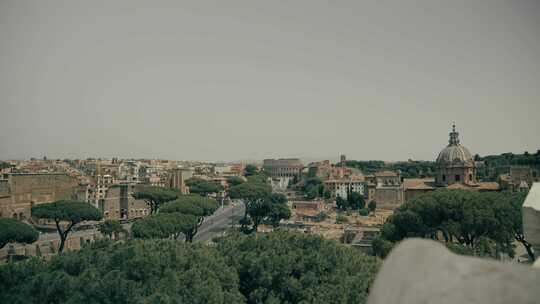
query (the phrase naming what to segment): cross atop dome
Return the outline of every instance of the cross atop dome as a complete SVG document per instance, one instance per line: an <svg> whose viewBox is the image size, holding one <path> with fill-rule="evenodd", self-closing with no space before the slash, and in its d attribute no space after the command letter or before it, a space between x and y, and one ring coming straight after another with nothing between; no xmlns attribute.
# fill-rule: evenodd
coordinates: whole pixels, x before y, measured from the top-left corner
<svg viewBox="0 0 540 304"><path fill-rule="evenodd" d="M450 145L459 145L460 141L459 138L459 134L456 130L455 121L452 126L452 132L448 135L450 135L449 144Z"/></svg>

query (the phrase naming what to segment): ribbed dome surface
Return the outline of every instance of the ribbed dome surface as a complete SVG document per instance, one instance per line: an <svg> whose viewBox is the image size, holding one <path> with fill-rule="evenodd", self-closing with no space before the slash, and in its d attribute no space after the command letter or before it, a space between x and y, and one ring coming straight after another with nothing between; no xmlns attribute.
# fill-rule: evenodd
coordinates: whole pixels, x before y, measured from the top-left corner
<svg viewBox="0 0 540 304"><path fill-rule="evenodd" d="M436 161L440 165L449 166L453 165L458 166L474 166L474 161L468 149L463 146L459 144L451 144L443 149L439 154Z"/></svg>
<svg viewBox="0 0 540 304"><path fill-rule="evenodd" d="M448 146L443 149L439 154L436 161L439 166L444 167L474 167L475 164L473 159L469 150L460 144L459 134L455 129L455 123L452 127L452 131L449 135L450 137Z"/></svg>

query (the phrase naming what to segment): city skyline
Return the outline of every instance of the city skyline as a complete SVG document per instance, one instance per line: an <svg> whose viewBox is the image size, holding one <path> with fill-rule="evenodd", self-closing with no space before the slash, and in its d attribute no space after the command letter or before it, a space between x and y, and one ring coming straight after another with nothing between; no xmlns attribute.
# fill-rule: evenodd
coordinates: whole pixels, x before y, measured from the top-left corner
<svg viewBox="0 0 540 304"><path fill-rule="evenodd" d="M154 3L117 2L101 5L96 2L64 2L34 3L4 0L0 5L0 91L0 159L27 159L31 157L68 158L105 157L224 161L286 157L317 159L335 158L344 153L351 159L396 161L409 159L433 161L446 142L454 120L463 143L474 155L533 152L539 150L540 76L540 2L458 1L450 3L417 2L406 5L371 2L336 4L317 1L288 3L232 2L225 7L219 3L164 3L158 9Z"/></svg>
<svg viewBox="0 0 540 304"><path fill-rule="evenodd" d="M540 207L540 0L411 0L407 1L251 0L92 0L0 0L0 303L290 303L412 304L417 303L536 303L540 296Z"/></svg>
<svg viewBox="0 0 540 304"><path fill-rule="evenodd" d="M347 154L344 152L339 152L335 155L319 156L285 155L275 155L268 157L259 158L227 159L185 159L161 158L153 156L147 157L124 157L112 154L110 155L86 155L81 157L66 158L68 159L101 159L105 160L118 159L122 159L126 160L133 159L164 160L179 161L196 162L219 163L261 163L265 159L277 159L296 158L300 159L303 163L307 163L325 160L329 160L333 162L339 162L341 156L345 155L349 160L368 161L372 160L377 161L393 162L414 161L429 161L434 162L438 154L437 152L432 159L417 159L409 158L397 159L367 158L360 158ZM64 157L52 157L49 155L34 155L26 158L8 158L0 159L0 161L22 161L30 159L39 159L43 158L52 159L67 159ZM540 148L536 150L524 151L506 151L483 154L479 154L480 156L501 155L499 154L508 153L521 154L526 152L531 154L538 153ZM474 153L474 156L479 153Z"/></svg>

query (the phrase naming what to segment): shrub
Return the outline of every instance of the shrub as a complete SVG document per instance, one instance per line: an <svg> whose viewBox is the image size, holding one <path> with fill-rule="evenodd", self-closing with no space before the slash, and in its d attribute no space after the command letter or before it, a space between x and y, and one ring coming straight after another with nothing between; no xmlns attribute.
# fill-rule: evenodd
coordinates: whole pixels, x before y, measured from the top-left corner
<svg viewBox="0 0 540 304"><path fill-rule="evenodd" d="M336 224L339 224L348 223L348 218L345 216L341 214L338 214L336 218Z"/></svg>
<svg viewBox="0 0 540 304"><path fill-rule="evenodd" d="M364 216L368 216L370 212L369 209L364 208L359 210L359 215Z"/></svg>

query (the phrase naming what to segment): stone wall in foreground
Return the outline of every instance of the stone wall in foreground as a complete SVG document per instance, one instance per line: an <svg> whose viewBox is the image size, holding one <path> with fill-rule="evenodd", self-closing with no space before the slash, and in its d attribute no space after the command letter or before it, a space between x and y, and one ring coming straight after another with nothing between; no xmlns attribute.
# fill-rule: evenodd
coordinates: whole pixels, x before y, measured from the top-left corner
<svg viewBox="0 0 540 304"><path fill-rule="evenodd" d="M418 239L407 239L397 246L386 259L380 271L370 292L368 304L409 304L426 303L449 304L461 303L504 304L540 303L540 270L525 266L504 263L492 260L461 256L451 253L441 244L433 241Z"/></svg>

